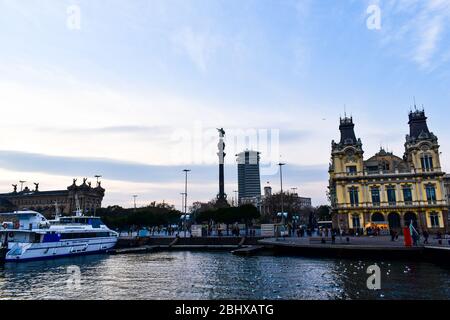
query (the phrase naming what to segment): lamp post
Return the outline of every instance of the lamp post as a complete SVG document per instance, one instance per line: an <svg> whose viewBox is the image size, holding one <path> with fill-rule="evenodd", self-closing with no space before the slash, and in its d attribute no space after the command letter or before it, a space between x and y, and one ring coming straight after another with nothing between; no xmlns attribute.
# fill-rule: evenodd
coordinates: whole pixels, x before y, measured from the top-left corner
<svg viewBox="0 0 450 320"><path fill-rule="evenodd" d="M284 225L284 210L283 187L282 167L287 164L283 163L279 162L281 163L278 164L280 168L280 180L281 198L281 206L282 222Z"/></svg>
<svg viewBox="0 0 450 320"><path fill-rule="evenodd" d="M133 195L134 201L134 211L135 213L137 208L136 203L136 198L139 196L137 195Z"/></svg>
<svg viewBox="0 0 450 320"><path fill-rule="evenodd" d="M185 184L184 201L184 236L186 237L186 224L187 206L187 195L188 197L187 189L188 173L192 170L188 169L184 169L183 172L185 172Z"/></svg>
<svg viewBox="0 0 450 320"><path fill-rule="evenodd" d="M237 208L239 206L238 201L238 190L234 190L233 192L235 193L235 202Z"/></svg>
<svg viewBox="0 0 450 320"><path fill-rule="evenodd" d="M184 197L185 193L180 193L181 197L182 195L181 207L180 212L183 213L184 211Z"/></svg>

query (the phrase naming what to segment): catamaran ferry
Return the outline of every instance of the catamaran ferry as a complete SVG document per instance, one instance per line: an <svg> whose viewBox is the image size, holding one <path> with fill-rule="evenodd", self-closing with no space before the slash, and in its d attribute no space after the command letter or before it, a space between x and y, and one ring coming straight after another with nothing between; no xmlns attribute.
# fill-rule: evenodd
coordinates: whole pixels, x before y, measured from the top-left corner
<svg viewBox="0 0 450 320"><path fill-rule="evenodd" d="M58 214L54 220L48 220L40 213L33 211L19 211L0 215L3 217L11 217L11 221L14 219L17 222L4 222L0 226L0 260L9 261L23 261L52 258L67 256L97 253L103 252L114 247L118 239L118 233L110 229L97 217L92 217L79 215L68 217L59 217Z"/></svg>

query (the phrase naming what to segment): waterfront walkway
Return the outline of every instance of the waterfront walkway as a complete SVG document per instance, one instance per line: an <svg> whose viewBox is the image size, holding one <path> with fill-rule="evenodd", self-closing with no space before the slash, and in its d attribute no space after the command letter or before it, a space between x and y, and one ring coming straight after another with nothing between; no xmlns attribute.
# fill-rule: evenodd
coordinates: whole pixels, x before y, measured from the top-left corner
<svg viewBox="0 0 450 320"><path fill-rule="evenodd" d="M231 251L233 254L247 256L267 253L290 254L308 256L316 256L340 258L348 257L352 258L375 257L391 258L424 259L432 258L435 260L450 261L450 247L448 239L439 240L429 237L429 243L425 245L421 242L416 246L408 247L404 246L404 240L401 236L395 241L391 241L390 237L386 236L336 237L335 242L331 243L331 238L326 238L324 244L320 236L307 237L266 238L258 237L179 237L120 237L117 247L111 253L121 254L130 253L147 253L155 251L190 250L200 251L221 250Z"/></svg>
<svg viewBox="0 0 450 320"><path fill-rule="evenodd" d="M333 245L330 238L325 238L326 242L325 244L321 243L321 237L304 237L270 238L259 241L260 243L273 244L303 246L341 246L341 245L354 247L361 246L369 248L375 247L378 248L405 248L403 236L399 236L398 240L394 241L391 241L391 237L387 236L376 236L348 237L349 241L347 242L347 237L343 236L342 238L338 236ZM432 239L429 237L428 244L424 244L421 240L416 247L432 246L449 247L449 239L442 239L442 245L439 244L437 239Z"/></svg>

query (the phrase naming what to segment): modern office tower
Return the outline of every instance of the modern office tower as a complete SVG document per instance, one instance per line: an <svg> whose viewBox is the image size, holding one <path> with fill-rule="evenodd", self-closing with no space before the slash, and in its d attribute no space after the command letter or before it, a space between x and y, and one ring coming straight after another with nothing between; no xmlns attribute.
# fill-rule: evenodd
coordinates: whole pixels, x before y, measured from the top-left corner
<svg viewBox="0 0 450 320"><path fill-rule="evenodd" d="M247 150L238 154L237 153L238 179L238 198L239 204L248 203L256 203L260 200L261 196L261 188L260 177L259 162L260 158L259 153L260 152Z"/></svg>

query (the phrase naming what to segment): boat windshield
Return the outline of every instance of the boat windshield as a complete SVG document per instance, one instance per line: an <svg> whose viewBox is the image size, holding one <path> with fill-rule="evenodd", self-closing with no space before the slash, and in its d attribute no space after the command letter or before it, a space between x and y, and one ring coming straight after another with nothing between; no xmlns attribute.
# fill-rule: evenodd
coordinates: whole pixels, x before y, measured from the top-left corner
<svg viewBox="0 0 450 320"><path fill-rule="evenodd" d="M103 223L100 218L92 217L63 217L56 221L52 223L56 224L54 223L61 224L75 224L90 225L94 228L99 228Z"/></svg>

